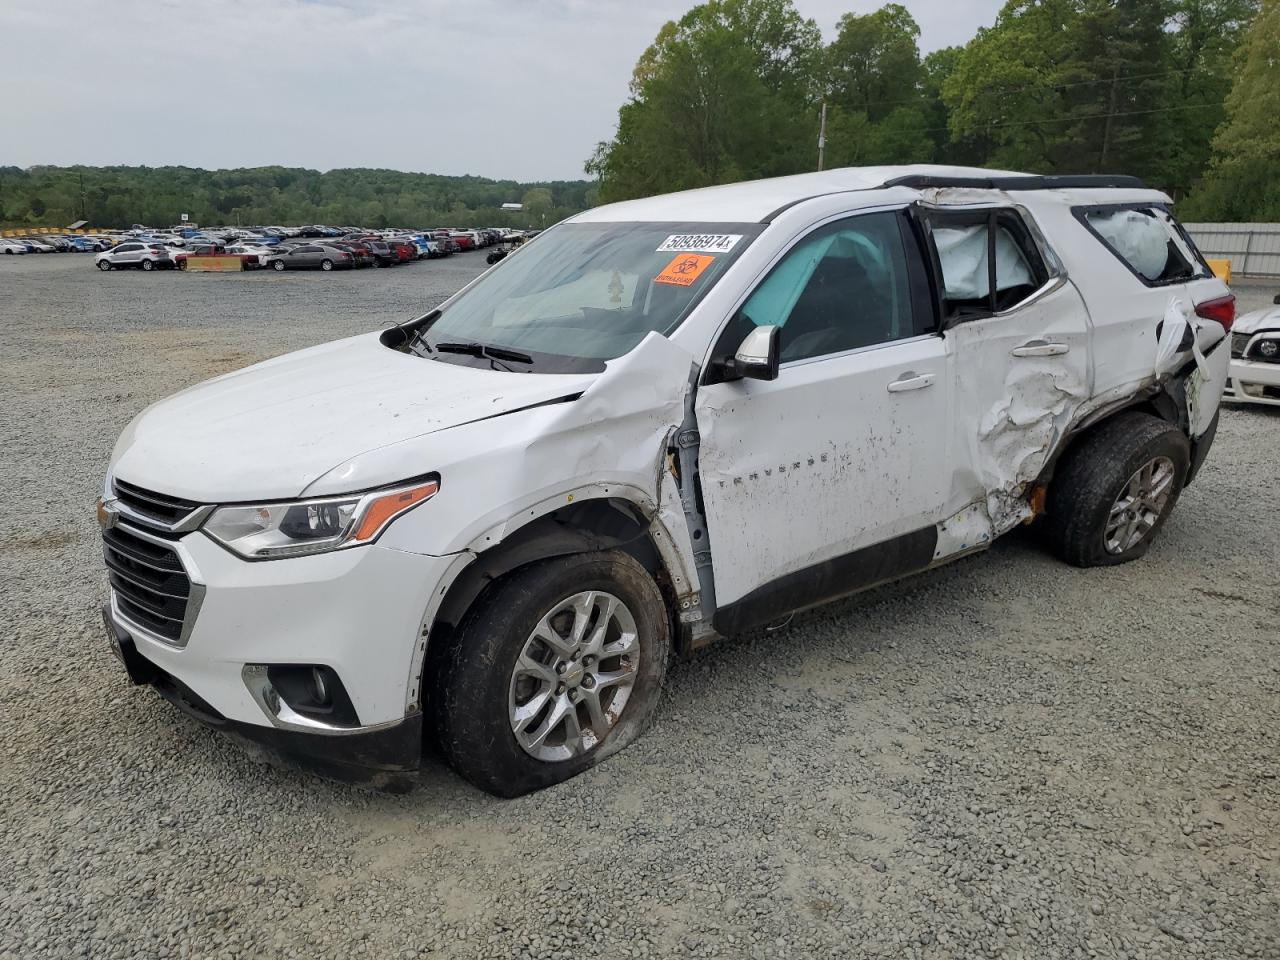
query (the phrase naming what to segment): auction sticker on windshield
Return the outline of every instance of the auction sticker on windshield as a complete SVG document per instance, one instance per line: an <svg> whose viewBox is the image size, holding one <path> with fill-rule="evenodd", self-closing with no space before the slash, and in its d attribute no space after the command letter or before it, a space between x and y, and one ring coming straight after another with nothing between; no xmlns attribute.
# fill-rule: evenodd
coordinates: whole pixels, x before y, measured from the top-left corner
<svg viewBox="0 0 1280 960"><path fill-rule="evenodd" d="M698 277L714 261L716 257L694 254L681 254L674 259L654 278L653 282L683 286L691 286Z"/></svg>
<svg viewBox="0 0 1280 960"><path fill-rule="evenodd" d="M657 248L657 252L725 253L730 251L742 237L742 235L720 235L703 234L699 235L671 235Z"/></svg>

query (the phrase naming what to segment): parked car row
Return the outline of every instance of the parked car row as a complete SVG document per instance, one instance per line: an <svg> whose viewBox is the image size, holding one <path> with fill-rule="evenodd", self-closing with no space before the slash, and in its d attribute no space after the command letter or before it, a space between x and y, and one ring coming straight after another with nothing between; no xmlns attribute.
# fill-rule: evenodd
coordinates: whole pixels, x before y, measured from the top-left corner
<svg viewBox="0 0 1280 960"><path fill-rule="evenodd" d="M103 237L73 234L69 235L42 234L37 236L0 237L0 253L8 255L24 255L28 253L85 252L93 252L108 249L112 244L108 238Z"/></svg>
<svg viewBox="0 0 1280 960"><path fill-rule="evenodd" d="M335 238L284 238L260 235L230 236L244 231L208 231L182 238L156 231L121 237L120 241L96 254L95 265L102 271L125 268L154 269L186 269L191 256L239 258L241 269L315 269L324 270L387 267L405 263L448 256L457 251L491 245L495 242L514 243L523 241L526 234L514 231L454 231L442 228L428 231L353 231Z"/></svg>

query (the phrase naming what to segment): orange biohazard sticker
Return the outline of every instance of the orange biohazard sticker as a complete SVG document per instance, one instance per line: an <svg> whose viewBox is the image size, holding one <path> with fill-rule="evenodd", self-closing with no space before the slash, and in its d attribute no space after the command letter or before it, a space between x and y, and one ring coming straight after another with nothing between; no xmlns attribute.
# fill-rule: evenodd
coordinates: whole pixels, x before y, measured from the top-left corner
<svg viewBox="0 0 1280 960"><path fill-rule="evenodd" d="M655 278L655 282L683 286L691 286L694 282L715 260L713 256L694 254L679 254Z"/></svg>

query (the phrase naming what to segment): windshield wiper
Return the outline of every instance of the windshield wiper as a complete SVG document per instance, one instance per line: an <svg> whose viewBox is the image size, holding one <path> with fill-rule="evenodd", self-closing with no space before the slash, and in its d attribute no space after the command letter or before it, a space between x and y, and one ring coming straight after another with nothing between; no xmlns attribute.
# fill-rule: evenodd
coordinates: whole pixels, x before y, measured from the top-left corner
<svg viewBox="0 0 1280 960"><path fill-rule="evenodd" d="M472 356L530 364L534 363L533 358L527 354L501 347L488 345L476 342L455 342L443 341L435 344L434 349L439 352L466 354Z"/></svg>

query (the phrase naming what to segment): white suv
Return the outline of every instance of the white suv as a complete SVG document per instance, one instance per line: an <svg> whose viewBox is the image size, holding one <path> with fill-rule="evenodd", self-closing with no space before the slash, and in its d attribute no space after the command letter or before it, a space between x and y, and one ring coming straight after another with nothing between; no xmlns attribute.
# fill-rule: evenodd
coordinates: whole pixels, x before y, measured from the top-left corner
<svg viewBox="0 0 1280 960"><path fill-rule="evenodd" d="M130 240L120 244L109 250L96 254L95 265L101 270L106 271L128 267L137 268L148 271L159 268L172 268L175 264L170 249L157 242Z"/></svg>
<svg viewBox="0 0 1280 960"><path fill-rule="evenodd" d="M1021 522L1037 521L1053 551L1077 566L1117 564L1142 556L1209 452L1227 370L1234 299L1168 212L1169 198L1128 177L1037 177L962 167L855 168L699 190L592 209L551 229L425 316L398 327L286 355L189 389L140 413L117 443L99 510L110 582L108 634L134 682L147 682L195 716L343 775L403 786L429 734L463 776L492 793L512 796L569 778L634 740L654 713L670 655L980 550Z"/></svg>

